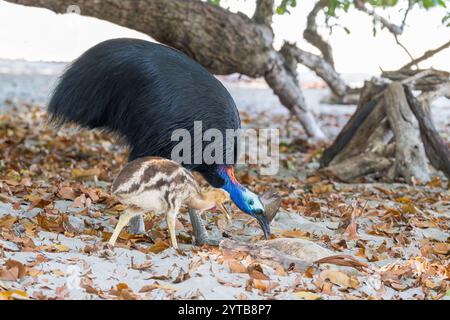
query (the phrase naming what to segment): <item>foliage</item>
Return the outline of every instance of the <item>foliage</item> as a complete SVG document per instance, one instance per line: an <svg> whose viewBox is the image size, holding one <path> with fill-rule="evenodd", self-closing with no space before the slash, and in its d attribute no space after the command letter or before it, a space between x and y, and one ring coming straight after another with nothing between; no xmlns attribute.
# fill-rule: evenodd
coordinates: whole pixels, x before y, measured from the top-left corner
<svg viewBox="0 0 450 320"><path fill-rule="evenodd" d="M364 2L368 4L374 8L380 8L384 9L393 7L400 6L406 3L411 6L418 5L422 8L427 9L427 10L436 7L440 7L447 8L446 2L450 4L450 0L405 0L401 1L397 0L369 0ZM354 2L350 0L330 0L328 6L326 13L331 16L335 16L337 10L344 10L346 13L353 4L354 6Z"/></svg>
<svg viewBox="0 0 450 320"><path fill-rule="evenodd" d="M385 9L395 7L402 7L406 4L411 8L417 5L421 8L427 10L438 7L445 8L450 7L450 0L372 0L366 0L365 3L376 9ZM338 18L338 12L341 11L348 12L350 8L354 7L355 4L353 0L329 0L329 3L325 6L324 11L327 17L327 23L330 27L329 21L330 17ZM299 1L295 0L280 0L276 2L276 13L280 15L289 14L291 8L295 8L299 5ZM450 27L450 12L447 12L442 19L442 24ZM221 5L221 0L206 0L210 3L217 5ZM378 23L374 18L374 32L375 34ZM345 30L349 33L348 29Z"/></svg>

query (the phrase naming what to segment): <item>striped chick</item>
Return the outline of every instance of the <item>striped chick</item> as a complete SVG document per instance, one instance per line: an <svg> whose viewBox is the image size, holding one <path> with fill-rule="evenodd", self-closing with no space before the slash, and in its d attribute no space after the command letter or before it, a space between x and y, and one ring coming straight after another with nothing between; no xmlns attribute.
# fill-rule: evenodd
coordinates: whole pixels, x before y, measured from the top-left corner
<svg viewBox="0 0 450 320"><path fill-rule="evenodd" d="M112 192L127 208L121 215L119 221L108 244L114 246L120 233L128 224L133 217L150 212L157 214L165 214L173 248L178 249L175 230L176 217L181 207L185 205L192 209L203 211L217 207L230 219L230 215L223 203L230 200L228 193L221 189L212 189L202 192L199 186L190 172L175 162L157 157L148 157L138 159L127 164L112 184Z"/></svg>

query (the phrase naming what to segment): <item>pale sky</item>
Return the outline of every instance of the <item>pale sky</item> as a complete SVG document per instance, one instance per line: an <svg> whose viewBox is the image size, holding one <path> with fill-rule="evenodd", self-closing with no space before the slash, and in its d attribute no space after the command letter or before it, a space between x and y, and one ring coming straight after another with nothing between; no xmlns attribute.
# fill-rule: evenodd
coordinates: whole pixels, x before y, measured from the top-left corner
<svg viewBox="0 0 450 320"><path fill-rule="evenodd" d="M47 10L18 6L0 0L0 59L22 59L34 61L71 61L95 44L110 38L129 37L149 39L146 35L96 19L74 15L57 15ZM374 39L372 32L372 20L363 13L354 10L343 15L339 22L351 30L350 36L341 28L336 28L331 36L325 28L323 33L333 45L337 70L343 73L359 73L378 74L380 69L389 70L397 69L410 60L404 51L396 45L393 36L387 31L380 31ZM450 39L450 28L440 25L445 11L441 9L434 9L427 12L417 8L410 13L408 27L400 39L415 57L427 50L436 48ZM276 47L280 46L284 40L296 42L305 50L315 50L302 39L303 30L306 24L306 16L314 4L315 0L301 0L298 8L291 11L291 15L276 16L273 25L276 36ZM254 10L255 0L223 0L224 5L234 11L240 11L250 15ZM424 67L432 67L450 70L450 50L442 52L422 65ZM400 22L402 17L396 10L380 12L385 16L390 16L394 22Z"/></svg>

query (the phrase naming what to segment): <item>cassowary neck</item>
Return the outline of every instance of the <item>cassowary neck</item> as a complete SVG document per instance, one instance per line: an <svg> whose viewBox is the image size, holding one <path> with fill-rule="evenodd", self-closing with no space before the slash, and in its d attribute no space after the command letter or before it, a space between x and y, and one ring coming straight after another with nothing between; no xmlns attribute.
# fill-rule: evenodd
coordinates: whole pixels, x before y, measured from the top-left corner
<svg viewBox="0 0 450 320"><path fill-rule="evenodd" d="M234 171L234 167L232 166L222 165L223 166L218 166L217 170L219 175L223 180L224 182L222 186L220 186L220 187L228 192L233 200L237 199L243 193L247 190L247 189L238 182L235 176Z"/></svg>

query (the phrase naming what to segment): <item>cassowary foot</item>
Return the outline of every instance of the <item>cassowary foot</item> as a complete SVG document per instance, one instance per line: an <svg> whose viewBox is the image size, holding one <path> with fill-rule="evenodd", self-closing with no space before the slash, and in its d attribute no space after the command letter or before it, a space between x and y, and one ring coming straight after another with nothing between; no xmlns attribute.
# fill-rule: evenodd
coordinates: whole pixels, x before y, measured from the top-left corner
<svg viewBox="0 0 450 320"><path fill-rule="evenodd" d="M220 240L210 238L205 227L202 219L198 212L198 211L189 208L189 215L191 222L193 230L194 238L194 244L197 246L208 245L213 246L217 246L220 244Z"/></svg>
<svg viewBox="0 0 450 320"><path fill-rule="evenodd" d="M137 215L139 216L134 216L130 221L128 228L130 234L137 235L145 235L146 233L144 221L144 217L141 215Z"/></svg>

